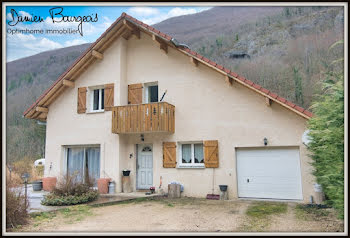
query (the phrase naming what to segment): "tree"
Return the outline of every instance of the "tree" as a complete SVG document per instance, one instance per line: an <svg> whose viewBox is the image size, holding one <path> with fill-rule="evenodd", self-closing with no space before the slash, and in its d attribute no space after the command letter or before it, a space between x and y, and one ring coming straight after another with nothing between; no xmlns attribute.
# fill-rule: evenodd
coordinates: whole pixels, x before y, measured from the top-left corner
<svg viewBox="0 0 350 238"><path fill-rule="evenodd" d="M218 37L216 40L216 44L217 48L221 48L223 45L223 37Z"/></svg>
<svg viewBox="0 0 350 238"><path fill-rule="evenodd" d="M302 78L299 73L299 71L297 67L293 67L293 72L295 87L295 96L296 102L303 106L304 102L304 99L302 87Z"/></svg>
<svg viewBox="0 0 350 238"><path fill-rule="evenodd" d="M284 10L284 15L288 18L291 16L289 7L285 7Z"/></svg>
<svg viewBox="0 0 350 238"><path fill-rule="evenodd" d="M333 72L329 72L323 86L323 94L318 96L312 106L314 115L314 117L310 119L308 125L310 132L311 141L309 148L313 161L313 165L315 169L314 174L316 176L317 182L322 185L325 194L328 200L326 202L337 210L340 218L343 218L344 214L344 89L343 74L341 73L336 74Z"/></svg>

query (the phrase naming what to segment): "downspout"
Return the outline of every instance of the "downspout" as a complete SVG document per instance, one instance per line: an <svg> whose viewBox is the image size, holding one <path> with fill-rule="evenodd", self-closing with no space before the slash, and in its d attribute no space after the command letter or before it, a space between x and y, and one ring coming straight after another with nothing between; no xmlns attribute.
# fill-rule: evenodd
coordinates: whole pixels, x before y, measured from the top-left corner
<svg viewBox="0 0 350 238"><path fill-rule="evenodd" d="M212 194L214 194L214 186L215 172L215 168L213 168L213 172L212 185Z"/></svg>

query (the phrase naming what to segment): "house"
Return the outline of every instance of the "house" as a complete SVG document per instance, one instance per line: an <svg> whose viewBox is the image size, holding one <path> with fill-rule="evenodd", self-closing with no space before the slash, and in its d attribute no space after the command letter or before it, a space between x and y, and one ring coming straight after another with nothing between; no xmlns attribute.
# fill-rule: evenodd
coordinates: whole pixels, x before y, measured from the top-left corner
<svg viewBox="0 0 350 238"><path fill-rule="evenodd" d="M208 194L219 193L219 185L228 185L229 198L291 199L307 202L314 193L311 160L307 155L307 148L301 141L308 119L312 117L312 113L191 50L171 37L124 13L56 80L24 113L24 117L47 122L45 156L46 160L45 177L59 178L78 170L81 181L88 176L96 179L110 178L116 182L116 191L121 192L122 171L129 168L132 187L134 191L156 187L156 192L162 189L167 193L167 184L176 181L184 186L183 196L204 197Z"/></svg>

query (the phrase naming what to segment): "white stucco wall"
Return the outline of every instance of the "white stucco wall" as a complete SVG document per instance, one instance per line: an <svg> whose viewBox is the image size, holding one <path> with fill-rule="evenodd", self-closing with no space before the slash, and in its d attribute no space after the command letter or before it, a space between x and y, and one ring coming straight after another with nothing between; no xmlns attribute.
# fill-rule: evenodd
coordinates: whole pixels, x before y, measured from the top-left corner
<svg viewBox="0 0 350 238"><path fill-rule="evenodd" d="M308 201L309 196L313 194L312 185L314 181L305 148L301 141L301 136L305 129L306 120L293 112L275 103L268 107L265 103L265 98L237 83L230 86L224 81L224 76L206 66L201 64L197 67L191 64L188 57L171 48L165 53L159 49L159 45L149 36L142 33L140 41L133 37L127 41L120 39L111 46L104 54L104 59L90 66L86 72L80 76L74 89L68 89L50 106L47 121L46 159L48 165L52 162L53 166L51 170L46 166L45 176L57 176L62 170L64 154L61 145L89 144L101 144L101 177L110 177L117 182L117 191L121 191L121 170L125 168L131 169L131 179L136 189L136 144L146 143L153 144L153 184L158 189L161 175L163 180L163 188L167 191L167 184L172 181L181 182L185 187L184 195L204 197L207 193L211 193L214 184L214 193L219 193L219 184L227 184L229 188L229 198L237 197L236 161L235 147L258 147L263 146L263 137L268 138L269 146L300 146L300 153L304 201ZM127 105L127 84L144 83L158 81L159 97L167 90L164 101L175 105L175 134L145 134L145 141L141 142L139 134L127 135L117 135L111 133L111 112L91 114L77 114L77 88L115 82L115 105ZM209 168L197 169L163 168L162 163L163 154L162 149L162 142L204 141L202 140L219 140L219 168L213 169ZM135 156L128 158L131 153Z"/></svg>
<svg viewBox="0 0 350 238"><path fill-rule="evenodd" d="M50 105L47 119L46 138L46 150L45 155L47 166L45 166L45 176L54 176L61 177L64 170L64 145L85 145L96 144L100 145L101 150L100 165L100 177L107 177L118 178L119 164L118 156L120 152L119 143L119 137L111 133L111 122L112 112L108 111L101 113L91 113L77 114L77 88L101 85L109 83L115 83L114 96L115 105L121 105L122 99L121 100L120 88L125 89L125 80L126 74L125 67L121 68L120 60L125 60L126 54L126 44L125 40L121 39L111 46L107 52L105 52L103 60L98 60L87 69L75 82L75 88L68 88ZM87 101L89 102L88 94Z"/></svg>

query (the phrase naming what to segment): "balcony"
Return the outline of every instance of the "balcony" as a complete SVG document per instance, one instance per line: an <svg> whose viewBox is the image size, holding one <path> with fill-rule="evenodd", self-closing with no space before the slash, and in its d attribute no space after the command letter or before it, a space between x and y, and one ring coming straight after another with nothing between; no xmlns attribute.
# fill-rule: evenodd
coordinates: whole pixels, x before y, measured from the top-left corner
<svg viewBox="0 0 350 238"><path fill-rule="evenodd" d="M118 134L143 133L156 132L160 132L175 133L175 106L165 102L155 102L157 103L139 104L113 107L112 112L112 132Z"/></svg>

